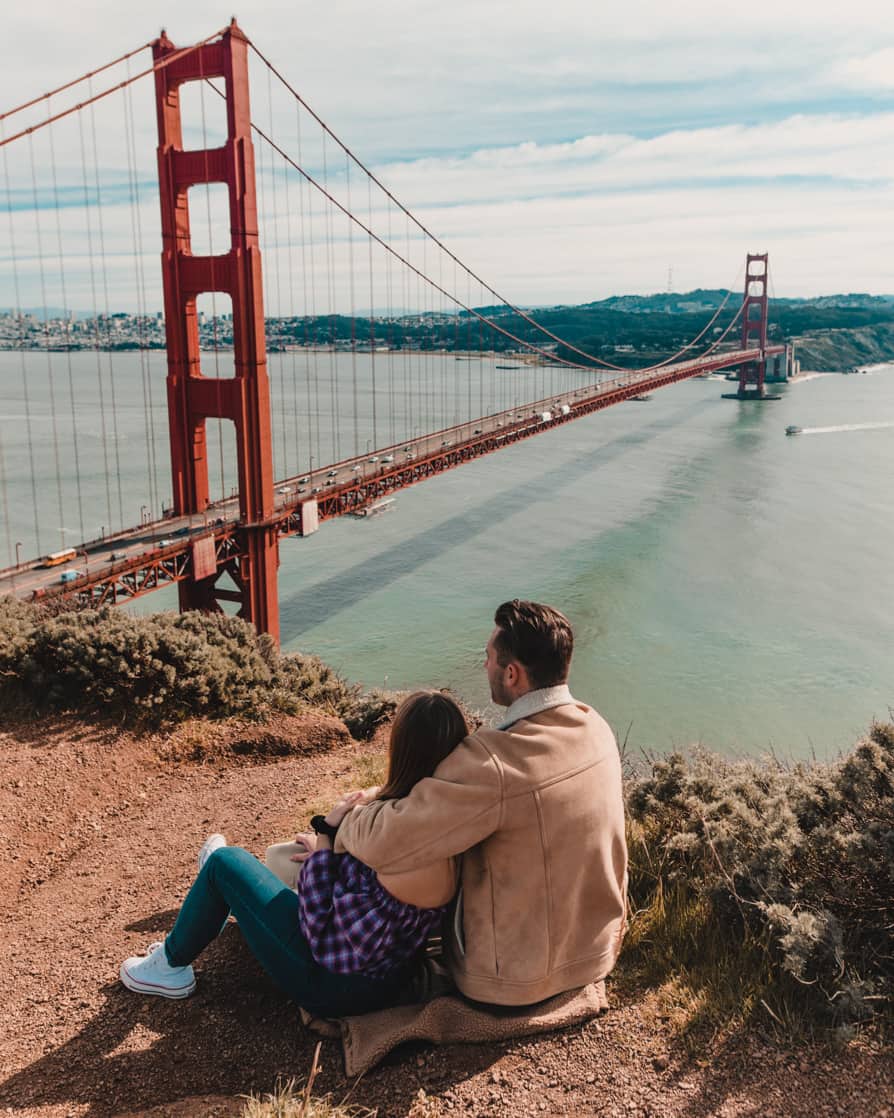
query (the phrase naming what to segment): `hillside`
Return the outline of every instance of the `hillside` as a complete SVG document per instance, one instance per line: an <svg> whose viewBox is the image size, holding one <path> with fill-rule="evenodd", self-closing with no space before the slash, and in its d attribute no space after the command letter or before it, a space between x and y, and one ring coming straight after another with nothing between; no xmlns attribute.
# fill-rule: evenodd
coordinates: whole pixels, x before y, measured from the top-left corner
<svg viewBox="0 0 894 1118"><path fill-rule="evenodd" d="M811 331L793 338L796 354L803 368L818 371L846 371L856 366L894 361L894 323L845 329L840 328Z"/></svg>
<svg viewBox="0 0 894 1118"><path fill-rule="evenodd" d="M0 737L0 811L4 857L0 863L3 967L0 976L4 1029L0 1031L0 1106L21 1118L144 1116L175 1118L241 1116L248 1092L267 1093L279 1082L308 1074L317 1037L302 1030L294 1010L253 962L236 925L231 925L199 961L197 994L182 1003L133 996L117 983L118 963L166 933L194 873L196 851L207 833L216 830L259 854L268 842L285 837L357 777L357 765L376 745L359 747L335 721L316 718L268 727L273 735L313 739L283 755L239 753L245 727L191 722L170 733L139 737L66 717L38 723L8 724ZM557 1034L492 1045L404 1048L355 1083L344 1078L338 1045L326 1040L314 1092L373 1109L378 1118L446 1118L454 1114L511 1118L523 1115L628 1115L648 1118L886 1116L894 1087L890 1049L866 1036L833 1049L779 1044L765 1032L739 1028L701 1029L694 1041L681 1032L681 1020L704 1009L672 985L664 991L643 989L622 976L612 985L610 1010L603 1018ZM210 746L191 757L196 741Z"/></svg>

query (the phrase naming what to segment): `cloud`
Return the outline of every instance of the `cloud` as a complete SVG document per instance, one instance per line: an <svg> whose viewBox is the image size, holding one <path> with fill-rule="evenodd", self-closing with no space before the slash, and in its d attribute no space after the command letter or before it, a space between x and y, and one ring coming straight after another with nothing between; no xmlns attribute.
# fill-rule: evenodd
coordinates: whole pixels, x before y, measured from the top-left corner
<svg viewBox="0 0 894 1118"><path fill-rule="evenodd" d="M850 58L840 62L833 68L830 78L837 79L840 83L860 88L885 90L894 89L894 47L887 47L860 57Z"/></svg>
<svg viewBox="0 0 894 1118"><path fill-rule="evenodd" d="M662 287L672 261L678 285L727 284L747 248L770 247L780 287L793 294L852 288L889 289L894 114L880 102L892 85L894 48L884 42L887 4L815 2L808 21L796 0L753 0L743 22L741 10L706 0L687 0L677 5L631 0L622 6L557 0L546 11L532 0L456 1L446 19L442 3L385 1L374 8L336 0L301 20L292 6L279 0L257 4L244 28L310 102L424 222L509 297L528 303L581 300L621 291ZM105 203L103 234L116 297L131 300L134 284L126 265L129 250L144 262L151 297L159 303L154 97L150 80L132 88L132 109L117 95L54 128L53 148L41 131L6 160L10 191L0 208L13 211L19 280L33 284L43 255L45 280L52 285L57 195L63 241L71 288L89 299L90 229L96 254L98 233L81 202L99 177ZM23 6L7 17L7 37L18 45L0 73L0 106L8 106L155 35L164 22L175 42L188 43L209 34L220 18L219 8L200 0L186 8L163 1L150 23L136 26L132 9L103 0L86 0L75 9L54 0L39 10ZM343 217L329 218L257 141L268 298L274 296L277 276L311 270L301 236L323 247L313 262L320 303L348 300L347 265L351 252L366 252L365 238L349 239ZM252 93L255 119L297 157L295 106L255 60ZM300 161L341 197L348 196L343 155L305 117ZM213 92L193 92L186 135L197 146L215 142L220 112ZM352 171L352 206L387 236L390 214ZM412 237L404 249L421 268L453 271ZM33 204L30 150L37 166L42 245L25 219ZM131 173L140 183L141 206L129 209ZM393 235L400 236L402 218L390 211ZM206 221L204 208L196 206L195 229Z"/></svg>

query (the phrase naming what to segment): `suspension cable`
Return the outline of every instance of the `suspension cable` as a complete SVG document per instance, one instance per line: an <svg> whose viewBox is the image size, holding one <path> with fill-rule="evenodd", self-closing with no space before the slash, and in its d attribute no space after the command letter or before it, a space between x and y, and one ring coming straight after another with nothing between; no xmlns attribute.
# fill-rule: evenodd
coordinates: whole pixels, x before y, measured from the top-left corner
<svg viewBox="0 0 894 1118"><path fill-rule="evenodd" d="M96 76L112 67L128 60L142 51L151 48L152 40L140 46L129 51L115 59L64 84L46 93L40 95L12 109L0 114L0 122L20 112L37 104L43 100L47 100L84 81Z"/></svg>

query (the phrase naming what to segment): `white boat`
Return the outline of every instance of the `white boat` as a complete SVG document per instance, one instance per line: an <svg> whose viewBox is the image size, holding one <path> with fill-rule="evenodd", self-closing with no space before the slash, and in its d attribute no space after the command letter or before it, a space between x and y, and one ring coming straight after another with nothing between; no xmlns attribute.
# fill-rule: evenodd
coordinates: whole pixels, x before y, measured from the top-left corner
<svg viewBox="0 0 894 1118"><path fill-rule="evenodd" d="M389 497L352 511L352 515L359 518L366 518L380 514L389 510L396 503L394 497Z"/></svg>

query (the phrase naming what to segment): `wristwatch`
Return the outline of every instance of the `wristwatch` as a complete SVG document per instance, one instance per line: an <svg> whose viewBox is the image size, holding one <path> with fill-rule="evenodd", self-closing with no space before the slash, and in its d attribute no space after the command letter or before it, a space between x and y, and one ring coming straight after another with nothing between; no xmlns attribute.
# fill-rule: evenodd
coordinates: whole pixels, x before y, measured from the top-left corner
<svg viewBox="0 0 894 1118"><path fill-rule="evenodd" d="M333 825L328 823L323 815L314 815L310 821L310 826L315 833L325 836L334 841L338 831L338 825Z"/></svg>

